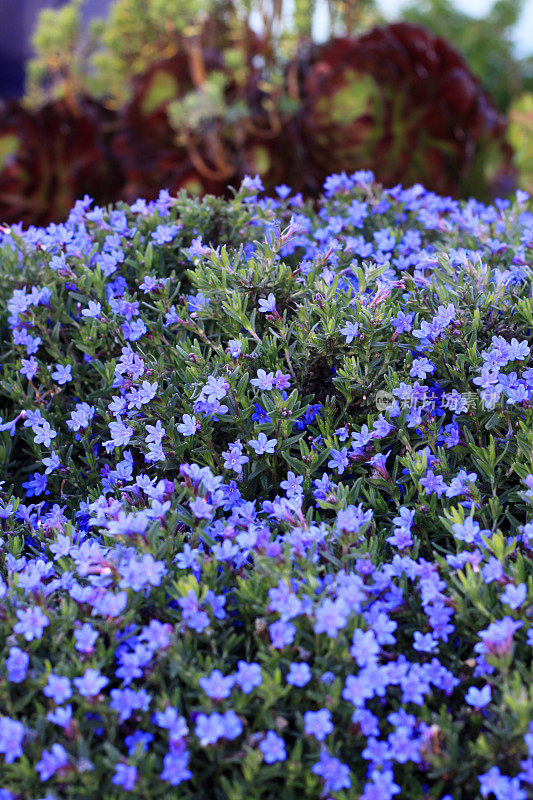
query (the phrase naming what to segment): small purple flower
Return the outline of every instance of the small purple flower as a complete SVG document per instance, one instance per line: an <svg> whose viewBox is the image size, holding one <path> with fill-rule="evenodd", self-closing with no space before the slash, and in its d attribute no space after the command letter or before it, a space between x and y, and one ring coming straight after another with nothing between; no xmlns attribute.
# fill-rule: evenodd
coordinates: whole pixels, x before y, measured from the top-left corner
<svg viewBox="0 0 533 800"><path fill-rule="evenodd" d="M94 697L109 683L109 679L102 675L96 670L88 667L82 677L73 678L73 682L81 695L85 697Z"/></svg>
<svg viewBox="0 0 533 800"><path fill-rule="evenodd" d="M117 763L115 769L115 773L111 779L111 781L114 785L119 786L125 791L132 791L134 788L137 776L137 767L123 763Z"/></svg>
<svg viewBox="0 0 533 800"><path fill-rule="evenodd" d="M223 714L216 712L209 715L202 713L198 714L196 720L195 733L199 740L201 746L203 747L214 744L221 738L225 737L226 728Z"/></svg>
<svg viewBox="0 0 533 800"><path fill-rule="evenodd" d="M222 716L224 728L224 738L231 740L238 738L242 734L243 728L243 723L236 713L232 710L227 710Z"/></svg>
<svg viewBox="0 0 533 800"><path fill-rule="evenodd" d="M57 432L51 429L50 424L46 420L42 420L41 424L33 427L34 435L34 440L36 444L44 444L45 447L50 447L51 443L51 439L57 437Z"/></svg>
<svg viewBox="0 0 533 800"><path fill-rule="evenodd" d="M254 662L248 663L242 660L238 660L238 670L235 676L235 681L240 687L245 694L250 694L253 690L255 688L261 685L263 681L260 665Z"/></svg>
<svg viewBox="0 0 533 800"><path fill-rule="evenodd" d="M10 765L16 759L21 757L23 754L22 744L25 732L24 725L19 721L4 716L0 716L0 753L4 755L5 763Z"/></svg>
<svg viewBox="0 0 533 800"><path fill-rule="evenodd" d="M186 437L193 436L197 431L199 427L196 417L188 414L184 414L182 419L182 423L176 426L176 428L182 435Z"/></svg>
<svg viewBox="0 0 533 800"><path fill-rule="evenodd" d="M353 341L358 334L359 330L359 326L357 322L348 321L342 329L340 329L340 333L346 337L346 343L349 344Z"/></svg>
<svg viewBox="0 0 533 800"><path fill-rule="evenodd" d="M270 293L267 299L259 299L259 313L272 313L276 312L276 299L273 293Z"/></svg>
<svg viewBox="0 0 533 800"><path fill-rule="evenodd" d="M339 631L346 626L348 610L346 603L339 599L334 601L327 597L321 605L315 610L316 620L314 627L314 633L325 633L331 638L336 638Z"/></svg>
<svg viewBox="0 0 533 800"><path fill-rule="evenodd" d="M282 649L292 643L294 640L296 632L296 627L291 623L280 620L269 625L269 631L273 647L276 649Z"/></svg>
<svg viewBox="0 0 533 800"><path fill-rule="evenodd" d="M17 616L19 620L14 627L15 633L24 635L25 641L30 641L41 638L45 627L49 626L49 618L43 613L39 607L35 606L29 609L17 610Z"/></svg>
<svg viewBox="0 0 533 800"><path fill-rule="evenodd" d="M46 719L62 728L69 728L72 718L72 706L70 705L56 707L46 715Z"/></svg>
<svg viewBox="0 0 533 800"><path fill-rule="evenodd" d="M21 369L18 371L23 375L29 380L33 379L37 373L39 367L39 363L33 356L28 359L21 359Z"/></svg>
<svg viewBox="0 0 533 800"><path fill-rule="evenodd" d="M66 365L56 364L56 369L51 375L52 379L56 380L59 385L63 385L73 379L71 374L72 370L72 366L69 364Z"/></svg>
<svg viewBox="0 0 533 800"><path fill-rule="evenodd" d="M323 778L325 785L326 792L334 792L339 791L344 788L349 789L351 785L350 772L349 767L336 758L332 756L324 749L320 755L319 762L315 763L312 768L312 772Z"/></svg>
<svg viewBox="0 0 533 800"><path fill-rule="evenodd" d="M273 730L268 730L265 737L260 743L259 748L262 753L265 763L270 764L280 761L285 761L287 756L284 740L276 734Z"/></svg>
<svg viewBox="0 0 533 800"><path fill-rule="evenodd" d="M55 675L53 672L49 676L47 685L43 688L43 694L52 699L59 706L72 696L72 690L69 678L68 677Z"/></svg>
<svg viewBox="0 0 533 800"><path fill-rule="evenodd" d="M327 709L321 709L317 711L307 711L304 715L304 730L306 735L315 737L319 742L324 741L327 736L333 732L334 727L331 718L331 712Z"/></svg>
<svg viewBox="0 0 533 800"><path fill-rule="evenodd" d="M25 679L30 660L29 655L18 647L11 647L7 658L5 664L8 671L8 681L15 683L22 683Z"/></svg>
<svg viewBox="0 0 533 800"><path fill-rule="evenodd" d="M468 704L478 709L486 706L491 700L491 686L487 684L480 689L473 686L469 688L465 696L465 699Z"/></svg>
<svg viewBox="0 0 533 800"><path fill-rule="evenodd" d="M51 751L42 750L41 760L37 764L35 769L39 773L41 781L46 781L60 769L68 764L68 756L66 751L62 745L57 743L52 745Z"/></svg>
<svg viewBox="0 0 533 800"><path fill-rule="evenodd" d="M232 339L228 343L228 349L230 356L234 359L239 358L242 353L242 348L243 344L241 340Z"/></svg>
<svg viewBox="0 0 533 800"><path fill-rule="evenodd" d="M286 679L288 684L298 687L303 687L310 681L312 676L309 665L305 662L299 662L301 663L292 662L290 666L289 672Z"/></svg>
<svg viewBox="0 0 533 800"><path fill-rule="evenodd" d="M270 454L274 453L278 440L275 438L269 440L264 432L259 432L257 440L249 440L248 444L255 451L256 455Z"/></svg>
<svg viewBox="0 0 533 800"><path fill-rule="evenodd" d="M274 386L274 373L271 372L267 374L264 369L258 369L257 373L257 377L250 380L250 384L263 391L271 391Z"/></svg>
<svg viewBox="0 0 533 800"><path fill-rule="evenodd" d="M89 318L94 318L94 319L98 318L101 312L101 303L96 301L90 300L87 308L82 310L82 316Z"/></svg>
<svg viewBox="0 0 533 800"><path fill-rule="evenodd" d="M183 782L192 778L192 772L188 769L188 765L190 754L186 749L176 753L168 753L163 760L163 770L161 774L161 779L169 782L172 786L176 786Z"/></svg>
<svg viewBox="0 0 533 800"><path fill-rule="evenodd" d="M509 606L514 610L520 607L525 601L527 597L527 586L523 583L517 584L519 585L508 584L501 596L501 602Z"/></svg>
<svg viewBox="0 0 533 800"><path fill-rule="evenodd" d="M89 654L93 652L95 643L98 637L98 632L94 630L90 623L86 622L80 628L74 631L74 637L76 641L75 649L84 654Z"/></svg>
<svg viewBox="0 0 533 800"><path fill-rule="evenodd" d="M225 677L219 669L213 669L209 676L200 678L199 683L200 687L204 690L209 697L216 700L224 699L230 696L235 680L234 676L229 676Z"/></svg>
<svg viewBox="0 0 533 800"><path fill-rule="evenodd" d="M349 465L349 460L347 456L347 448L343 447L340 451L332 448L330 452L331 459L328 463L328 467L331 469L337 469L339 475L343 474L344 470Z"/></svg>
<svg viewBox="0 0 533 800"><path fill-rule="evenodd" d="M154 232L152 232L151 237L155 242L156 244L161 245L169 243L174 239L178 232L178 226L174 224L167 225L159 224Z"/></svg>

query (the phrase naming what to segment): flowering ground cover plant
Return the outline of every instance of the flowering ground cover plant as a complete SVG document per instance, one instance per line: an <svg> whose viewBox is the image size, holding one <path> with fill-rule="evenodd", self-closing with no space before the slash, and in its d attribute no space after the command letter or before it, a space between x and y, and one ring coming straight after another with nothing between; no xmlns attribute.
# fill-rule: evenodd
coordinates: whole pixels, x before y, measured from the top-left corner
<svg viewBox="0 0 533 800"><path fill-rule="evenodd" d="M88 197L77 202L66 223L42 229L2 228L0 306L1 519L0 644L0 798L20 800L181 796L187 800L269 800L275 798L525 800L533 794L532 618L533 588L532 270L533 219L525 192L491 206L439 197L418 186L382 191L368 172L330 176L318 204L305 203L285 185L266 199L259 179L247 178L231 201L160 194L158 200L98 209Z"/></svg>

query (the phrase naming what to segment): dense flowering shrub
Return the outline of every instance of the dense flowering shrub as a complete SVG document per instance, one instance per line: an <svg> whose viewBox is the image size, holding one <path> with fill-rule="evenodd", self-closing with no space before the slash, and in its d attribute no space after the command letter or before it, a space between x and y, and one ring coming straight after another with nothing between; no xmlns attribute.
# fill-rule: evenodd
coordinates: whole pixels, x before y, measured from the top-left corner
<svg viewBox="0 0 533 800"><path fill-rule="evenodd" d="M2 228L0 306L0 460L3 465L0 511L0 799L176 797L223 800L322 798L377 800L404 798L527 800L533 785L532 609L533 593L532 271L533 218L524 192L492 206L440 197L418 186L381 191L368 171L330 176L315 207L280 185L275 198L263 198L260 179L247 178L231 201L160 194L156 201L100 209L87 197L77 202L66 223L41 229Z"/></svg>

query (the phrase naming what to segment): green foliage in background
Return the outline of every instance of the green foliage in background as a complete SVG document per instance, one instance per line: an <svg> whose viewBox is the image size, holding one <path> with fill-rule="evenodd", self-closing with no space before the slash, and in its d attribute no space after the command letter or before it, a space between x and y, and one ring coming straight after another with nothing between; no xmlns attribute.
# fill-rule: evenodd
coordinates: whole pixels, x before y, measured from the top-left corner
<svg viewBox="0 0 533 800"><path fill-rule="evenodd" d="M310 41L313 18L320 3L316 0L276 0L270 3L259 0L128 0L115 0L107 18L94 21L88 33L83 33L81 9L84 0L71 0L60 9L45 9L40 14L33 38L35 57L29 61L26 96L27 104L33 107L80 90L115 107L129 100L132 94L131 80L156 62L190 50L202 35L209 46L222 53L225 64L237 80L246 77L246 66L253 58L256 39L250 25L252 17L261 21L264 42L261 57L266 63L272 79L276 81L276 72L296 51L302 42ZM329 36L354 35L380 20L373 0L329 0L326 4Z"/></svg>
<svg viewBox="0 0 533 800"><path fill-rule="evenodd" d="M452 42L465 58L474 73L502 111L507 111L513 97L517 96L525 85L531 85L533 81L533 59L519 59L514 55L513 30L517 24L524 6L524 0L496 0L487 14L479 19L458 9L453 0L416 0L403 11L403 17L409 21L425 26L438 35Z"/></svg>

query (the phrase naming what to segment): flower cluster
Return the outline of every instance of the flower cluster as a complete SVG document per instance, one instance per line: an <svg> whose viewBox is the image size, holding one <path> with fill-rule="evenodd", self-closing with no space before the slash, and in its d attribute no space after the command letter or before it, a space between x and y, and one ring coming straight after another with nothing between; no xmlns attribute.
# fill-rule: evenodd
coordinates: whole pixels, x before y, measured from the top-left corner
<svg viewBox="0 0 533 800"><path fill-rule="evenodd" d="M232 200L216 208L180 195L106 210L80 200L63 225L1 229L0 256L4 278L0 291L0 451L0 800L164 797L176 790L184 797L374 800L473 797L526 800L533 790L533 703L529 686L533 651L533 368L531 364L533 220L524 193L491 206L439 197L418 186L381 190L368 172L328 177L317 209L288 192L260 199L261 181L249 177ZM217 238L221 223L236 238Z"/></svg>

